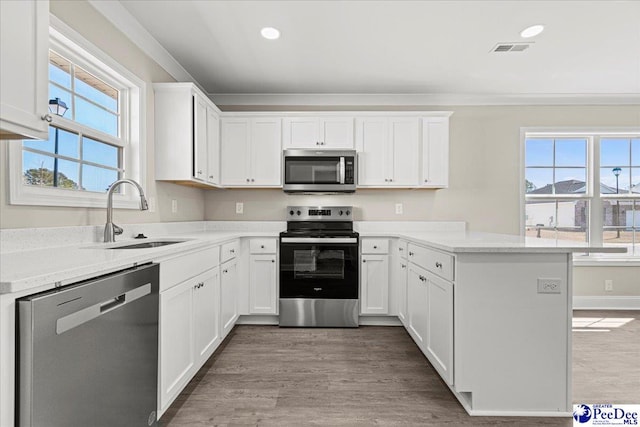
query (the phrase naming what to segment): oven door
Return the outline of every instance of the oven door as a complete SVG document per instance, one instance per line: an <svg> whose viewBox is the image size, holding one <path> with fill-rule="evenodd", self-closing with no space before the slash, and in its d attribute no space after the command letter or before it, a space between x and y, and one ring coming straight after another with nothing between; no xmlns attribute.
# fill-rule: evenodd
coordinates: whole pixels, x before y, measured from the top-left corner
<svg viewBox="0 0 640 427"><path fill-rule="evenodd" d="M358 247L357 238L290 238L282 237L280 245L280 298L313 298L336 299L357 299L359 286L358 257Z"/></svg>

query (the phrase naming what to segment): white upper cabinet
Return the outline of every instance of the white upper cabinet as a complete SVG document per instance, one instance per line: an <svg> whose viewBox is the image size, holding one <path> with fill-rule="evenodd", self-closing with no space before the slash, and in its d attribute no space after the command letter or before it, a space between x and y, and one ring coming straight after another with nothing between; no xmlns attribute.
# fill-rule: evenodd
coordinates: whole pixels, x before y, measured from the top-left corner
<svg viewBox="0 0 640 427"><path fill-rule="evenodd" d="M48 139L48 124L44 117L48 114L48 57L49 35L49 2L45 0L25 0L21 1L0 1L0 139L21 139L25 138Z"/></svg>
<svg viewBox="0 0 640 427"><path fill-rule="evenodd" d="M418 117L371 117L356 119L356 141L358 152L358 186L383 187L416 187L419 183L419 173L420 161L419 150L420 144L419 121Z"/></svg>
<svg viewBox="0 0 640 427"><path fill-rule="evenodd" d="M219 186L219 111L207 96L190 83L155 83L154 87L155 129L155 171L157 180L184 182L215 186Z"/></svg>
<svg viewBox="0 0 640 427"><path fill-rule="evenodd" d="M236 186L275 187L281 186L281 163L282 159L281 138L281 119L276 117L255 117L251 118L222 118L221 123L221 181L223 186L236 187Z"/></svg>
<svg viewBox="0 0 640 427"><path fill-rule="evenodd" d="M449 163L449 121L448 117L430 117L422 119L422 163L421 186L426 187L443 188L448 186Z"/></svg>
<svg viewBox="0 0 640 427"><path fill-rule="evenodd" d="M344 117L337 116L335 117L287 117L283 119L283 149L354 149L354 119L352 116Z"/></svg>

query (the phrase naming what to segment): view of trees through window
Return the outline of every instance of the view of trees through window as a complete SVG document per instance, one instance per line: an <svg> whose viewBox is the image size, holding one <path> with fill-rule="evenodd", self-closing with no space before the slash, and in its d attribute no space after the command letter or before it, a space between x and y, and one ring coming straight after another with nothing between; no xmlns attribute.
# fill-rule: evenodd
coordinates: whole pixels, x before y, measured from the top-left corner
<svg viewBox="0 0 640 427"><path fill-rule="evenodd" d="M640 255L640 137L609 137L593 135L588 137L528 137L525 141L525 230L526 236L567 240L590 241L597 244L626 246L631 254Z"/></svg>
<svg viewBox="0 0 640 427"><path fill-rule="evenodd" d="M23 141L23 183L27 185L61 188L65 189L104 192L115 181L123 175L122 147L110 142L120 137L120 115L119 102L120 92L113 87L57 53L50 51L49 58L49 98L63 101L67 108L62 120L56 120L49 126L49 137L47 141L39 141L27 140Z"/></svg>

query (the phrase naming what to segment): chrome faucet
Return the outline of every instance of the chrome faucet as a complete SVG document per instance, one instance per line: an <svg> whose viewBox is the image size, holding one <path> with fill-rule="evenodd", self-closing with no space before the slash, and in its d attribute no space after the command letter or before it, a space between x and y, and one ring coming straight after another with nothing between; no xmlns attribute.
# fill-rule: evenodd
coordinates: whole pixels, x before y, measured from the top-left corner
<svg viewBox="0 0 640 427"><path fill-rule="evenodd" d="M104 243L115 242L115 235L119 235L123 233L123 229L112 222L113 200L113 194L116 188L121 184L128 183L136 187L140 195L140 210L148 210L149 208L142 188L136 181L129 179L121 179L114 182L109 188L107 196L107 220L104 231Z"/></svg>

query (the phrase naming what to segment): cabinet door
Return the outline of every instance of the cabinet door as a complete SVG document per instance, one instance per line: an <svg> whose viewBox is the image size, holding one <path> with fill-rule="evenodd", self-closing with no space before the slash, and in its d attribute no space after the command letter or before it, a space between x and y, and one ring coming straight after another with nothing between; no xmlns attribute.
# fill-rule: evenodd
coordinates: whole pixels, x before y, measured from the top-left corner
<svg viewBox="0 0 640 427"><path fill-rule="evenodd" d="M249 309L251 314L276 314L277 300L277 266L275 253L268 255L250 255L250 290L249 301L250 305Z"/></svg>
<svg viewBox="0 0 640 427"><path fill-rule="evenodd" d="M191 378L191 371L195 363L194 346L193 300L192 296L193 288L193 281L186 281L167 290L160 294L160 317L159 322L160 338L159 342L160 348L160 407L164 410Z"/></svg>
<svg viewBox="0 0 640 427"><path fill-rule="evenodd" d="M387 168L389 155L387 142L388 136L388 122L386 118L367 118L365 119L356 119L357 148L358 152L358 186L380 186L388 183L389 172Z"/></svg>
<svg viewBox="0 0 640 427"><path fill-rule="evenodd" d="M207 169L208 173L206 181L212 184L220 184L220 133L219 118L217 113L210 105L207 109Z"/></svg>
<svg viewBox="0 0 640 427"><path fill-rule="evenodd" d="M281 168L282 155L281 142L281 120L278 118L261 118L252 120L251 135L251 174L250 172L251 185L270 186L281 186L281 177L282 173Z"/></svg>
<svg viewBox="0 0 640 427"><path fill-rule="evenodd" d="M22 1L0 1L0 139L22 139L22 137L41 139L48 139L48 123L41 118L48 113L48 74L49 20L49 1L24 0Z"/></svg>
<svg viewBox="0 0 640 427"><path fill-rule="evenodd" d="M407 303L408 329L409 333L424 353L428 330L428 318L427 307L428 290L426 282L426 271L410 263L408 267L407 292Z"/></svg>
<svg viewBox="0 0 640 427"><path fill-rule="evenodd" d="M453 284L430 273L426 273L428 293L427 301L428 325L428 329L426 339L426 350L427 356L434 367L448 384L453 384Z"/></svg>
<svg viewBox="0 0 640 427"><path fill-rule="evenodd" d="M220 306L222 333L221 338L224 338L232 329L238 316L237 301L237 264L235 259L221 265L221 295Z"/></svg>
<svg viewBox="0 0 640 427"><path fill-rule="evenodd" d="M293 117L283 119L283 149L304 148L319 148L321 145L319 135L319 122L317 117Z"/></svg>
<svg viewBox="0 0 640 427"><path fill-rule="evenodd" d="M388 255L362 255L361 284L361 295L360 299L361 309L361 314L388 314L388 307L389 295L388 286L389 282L388 265Z"/></svg>
<svg viewBox="0 0 640 427"><path fill-rule="evenodd" d="M449 118L424 118L422 121L422 172L421 185L432 187L448 187L449 159Z"/></svg>
<svg viewBox="0 0 640 427"><path fill-rule="evenodd" d="M207 164L208 160L207 148L208 142L207 122L208 118L206 101L198 95L194 95L194 157L193 161L194 167L194 178L201 180L206 180L208 176Z"/></svg>
<svg viewBox="0 0 640 427"><path fill-rule="evenodd" d="M419 186L419 122L417 118L393 118L389 120L389 142L392 148L392 154L389 160L392 164L391 168L393 172L388 175L390 185L407 186Z"/></svg>
<svg viewBox="0 0 640 427"><path fill-rule="evenodd" d="M234 186L243 186L250 185L249 160L249 153L250 123L248 119L223 119L221 122L221 181L223 185Z"/></svg>
<svg viewBox="0 0 640 427"><path fill-rule="evenodd" d="M354 117L332 117L330 118L321 118L319 121L319 140L321 148L340 149L354 149Z"/></svg>
<svg viewBox="0 0 640 427"><path fill-rule="evenodd" d="M220 293L220 269L217 267L206 272L190 281L193 287L193 311L195 340L195 356L198 361L197 365L199 366L206 361L216 348L220 341L220 329L219 325L220 321L219 311Z"/></svg>
<svg viewBox="0 0 640 427"><path fill-rule="evenodd" d="M406 260L401 260L397 262L397 267L395 281L394 286L396 287L396 291L398 308L398 318L406 328L407 324L407 264Z"/></svg>

